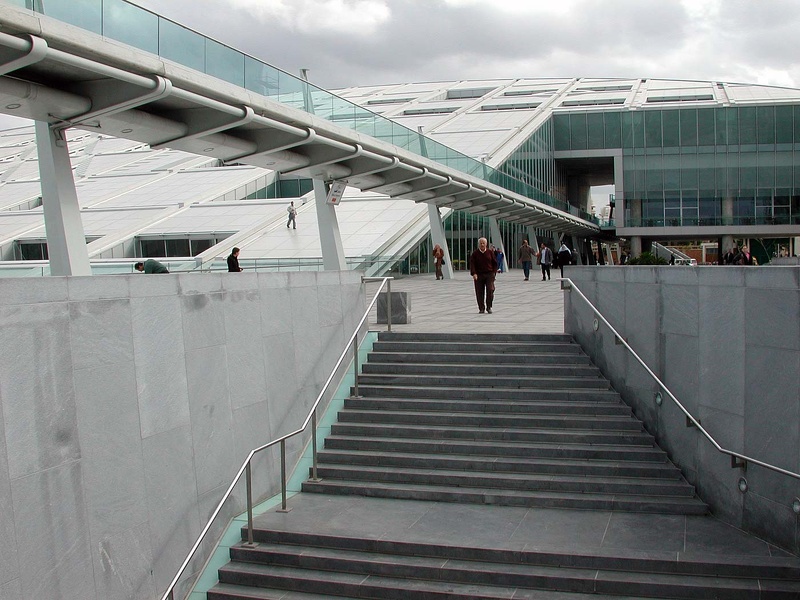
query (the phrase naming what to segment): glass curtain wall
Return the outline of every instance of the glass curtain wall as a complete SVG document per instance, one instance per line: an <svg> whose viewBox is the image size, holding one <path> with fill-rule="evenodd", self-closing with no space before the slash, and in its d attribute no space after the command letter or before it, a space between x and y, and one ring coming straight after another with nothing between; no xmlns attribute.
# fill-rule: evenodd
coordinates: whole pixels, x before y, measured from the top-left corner
<svg viewBox="0 0 800 600"><path fill-rule="evenodd" d="M709 108L682 108L625 112L561 113L553 117L555 150L584 150L598 148L623 148L625 225L645 227L777 224L797 224L800 220L800 105L774 105Z"/></svg>
<svg viewBox="0 0 800 600"><path fill-rule="evenodd" d="M566 187L566 180L561 171L557 169L553 154L554 141L552 120L548 120L535 132L499 167L500 171L504 172L538 190L542 190L542 197L554 197L565 205L566 209L570 210L567 200ZM585 218L589 215L579 213ZM541 199L534 197L537 201Z"/></svg>

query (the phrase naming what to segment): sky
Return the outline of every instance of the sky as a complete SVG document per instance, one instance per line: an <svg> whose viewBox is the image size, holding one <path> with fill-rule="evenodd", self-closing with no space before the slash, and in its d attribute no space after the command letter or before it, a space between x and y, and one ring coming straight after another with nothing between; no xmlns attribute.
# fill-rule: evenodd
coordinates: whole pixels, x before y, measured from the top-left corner
<svg viewBox="0 0 800 600"><path fill-rule="evenodd" d="M296 75L302 67L310 70L310 81L328 89L348 86L444 80L565 76L608 77L647 77L713 80L799 87L800 76L800 2L794 0L198 0L132 0L140 5L195 29Z"/></svg>
<svg viewBox="0 0 800 600"><path fill-rule="evenodd" d="M800 0L191 0L131 0L141 6L293 74L306 67L312 83L328 89L381 84L499 78L557 77L637 77L712 80L800 87Z"/></svg>

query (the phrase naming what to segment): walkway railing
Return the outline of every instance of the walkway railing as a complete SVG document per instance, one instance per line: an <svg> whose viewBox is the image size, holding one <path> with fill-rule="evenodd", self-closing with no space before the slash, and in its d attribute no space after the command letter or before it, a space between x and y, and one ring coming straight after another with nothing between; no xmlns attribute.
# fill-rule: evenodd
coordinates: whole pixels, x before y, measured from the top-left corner
<svg viewBox="0 0 800 600"><path fill-rule="evenodd" d="M694 426L713 446L718 452L731 456L731 468L741 467L745 469L748 462L781 474L800 480L800 473L793 472L722 447L708 431L702 426L700 421L691 414L670 390L639 356L622 336L592 303L571 279L565 277L562 281L562 289L572 292L573 291L586 303L600 321L614 333L616 342L624 347L644 369L673 403L684 413L687 421L687 426ZM796 499L793 508L796 512L800 512L800 502ZM657 396L656 401L659 406L663 400Z"/></svg>
<svg viewBox="0 0 800 600"><path fill-rule="evenodd" d="M304 432L307 426L311 423L312 471L312 479L317 480L317 408L329 388L352 346L354 354L355 393L358 394L358 354L359 348L358 335L383 289L387 287L387 329L391 332L391 277L364 277L362 281L381 281L378 289L355 328L304 421L298 429L250 451L246 458L180 567L161 600L174 600L174 589L191 561L233 490L244 474L246 482L247 518L247 543L253 546L253 511L251 461L257 453L280 443L281 473L281 511L288 512L287 501L286 440Z"/></svg>

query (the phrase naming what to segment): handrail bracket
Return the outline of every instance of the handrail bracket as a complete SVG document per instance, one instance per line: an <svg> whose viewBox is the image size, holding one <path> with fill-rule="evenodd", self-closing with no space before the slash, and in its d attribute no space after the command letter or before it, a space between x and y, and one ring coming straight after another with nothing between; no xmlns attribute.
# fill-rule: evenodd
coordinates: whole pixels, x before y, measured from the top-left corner
<svg viewBox="0 0 800 600"><path fill-rule="evenodd" d="M735 469L740 467L743 471L747 471L747 460L739 460L737 456L731 455L731 468Z"/></svg>

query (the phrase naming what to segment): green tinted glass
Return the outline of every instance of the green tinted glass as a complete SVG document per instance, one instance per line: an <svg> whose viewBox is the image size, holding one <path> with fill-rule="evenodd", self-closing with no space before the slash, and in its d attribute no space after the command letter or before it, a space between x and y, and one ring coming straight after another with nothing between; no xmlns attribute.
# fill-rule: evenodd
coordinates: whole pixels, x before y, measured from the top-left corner
<svg viewBox="0 0 800 600"><path fill-rule="evenodd" d="M102 34L105 36L157 55L159 50L158 41L159 17L156 15L121 0L104 0L102 16L103 29Z"/></svg>
<svg viewBox="0 0 800 600"><path fill-rule="evenodd" d="M205 72L205 38L186 28L169 21L161 21L159 29L159 52L160 56L196 70Z"/></svg>
<svg viewBox="0 0 800 600"><path fill-rule="evenodd" d="M98 34L103 34L103 19L102 0L48 0L43 10L44 14L59 20L76 26Z"/></svg>

